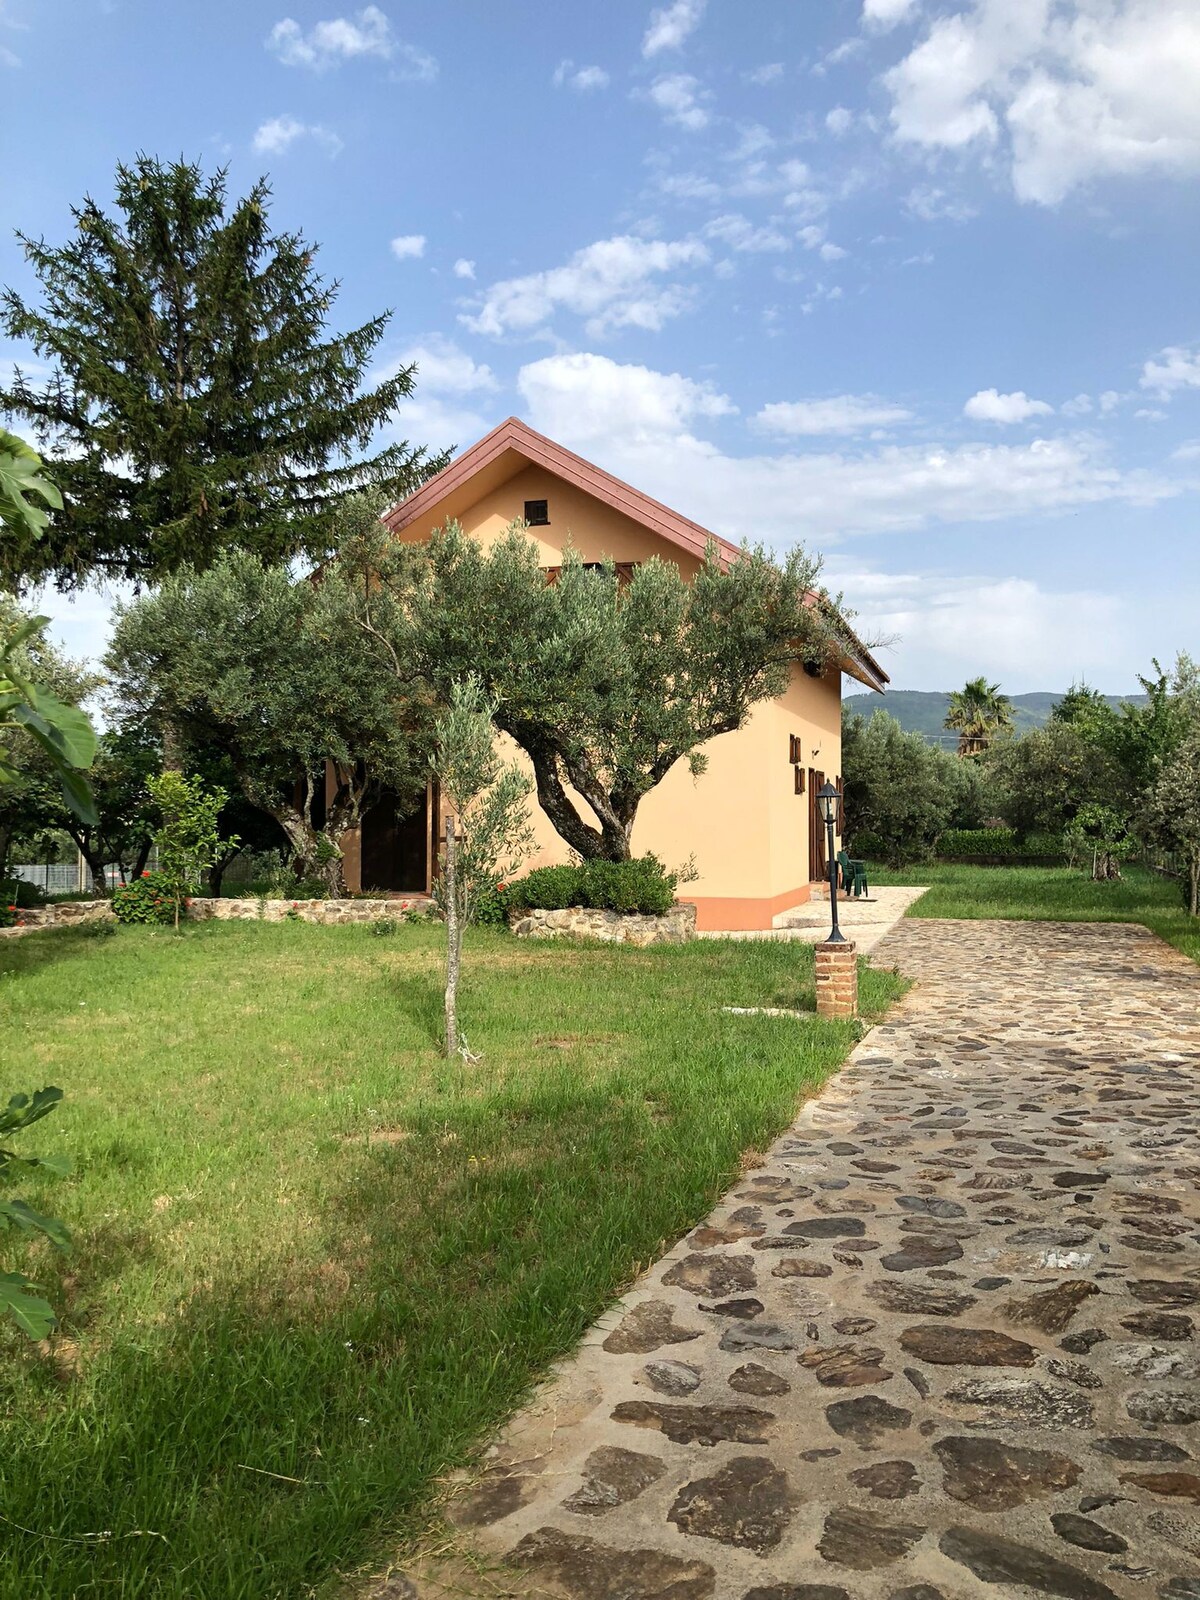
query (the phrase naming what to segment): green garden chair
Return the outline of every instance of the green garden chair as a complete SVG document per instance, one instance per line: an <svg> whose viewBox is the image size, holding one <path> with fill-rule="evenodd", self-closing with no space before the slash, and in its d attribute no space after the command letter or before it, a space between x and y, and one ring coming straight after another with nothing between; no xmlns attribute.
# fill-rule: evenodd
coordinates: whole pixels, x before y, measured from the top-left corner
<svg viewBox="0 0 1200 1600"><path fill-rule="evenodd" d="M868 896L869 890L866 873L866 861L850 858L847 852L842 849L837 856L842 888L856 898Z"/></svg>

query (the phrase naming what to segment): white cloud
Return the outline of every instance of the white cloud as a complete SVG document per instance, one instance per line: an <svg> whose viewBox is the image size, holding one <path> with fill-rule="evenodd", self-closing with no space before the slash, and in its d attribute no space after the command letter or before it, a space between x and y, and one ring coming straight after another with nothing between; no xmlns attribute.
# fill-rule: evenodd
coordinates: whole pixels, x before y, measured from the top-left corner
<svg viewBox="0 0 1200 1600"><path fill-rule="evenodd" d="M1094 407L1091 397L1084 393L1080 393L1060 406L1061 413L1066 416L1075 417L1093 413Z"/></svg>
<svg viewBox="0 0 1200 1600"><path fill-rule="evenodd" d="M1180 461L1193 461L1200 460L1200 440L1191 440L1180 444L1172 453L1172 459Z"/></svg>
<svg viewBox="0 0 1200 1600"><path fill-rule="evenodd" d="M780 62L770 62L749 70L743 74L745 81L753 86L764 87L781 81L784 75L784 65Z"/></svg>
<svg viewBox="0 0 1200 1600"><path fill-rule="evenodd" d="M455 277L464 280L473 281L475 277L475 261L465 258L458 258L453 265L453 272Z"/></svg>
<svg viewBox="0 0 1200 1600"><path fill-rule="evenodd" d="M465 394L475 392L494 392L500 387L492 370L486 363L478 363L455 342L441 335L431 334L407 347L375 381L393 375L400 368L416 363L418 368L417 379L418 390L430 390L443 394Z"/></svg>
<svg viewBox="0 0 1200 1600"><path fill-rule="evenodd" d="M763 431L783 436L853 434L910 421L914 415L911 411L872 395L843 395L828 398L766 404L752 419L754 424Z"/></svg>
<svg viewBox="0 0 1200 1600"><path fill-rule="evenodd" d="M0 0L0 27L14 31L28 31L28 24L19 22L8 14L6 0ZM18 68L22 65L21 58L8 46L0 43L0 67L12 69Z"/></svg>
<svg viewBox="0 0 1200 1600"><path fill-rule="evenodd" d="M849 108L839 105L828 112L824 120L826 128L836 137L840 137L847 133L854 123L854 114Z"/></svg>
<svg viewBox="0 0 1200 1600"><path fill-rule="evenodd" d="M627 235L596 242L576 252L564 266L494 283L485 292L477 308L462 315L460 321L473 332L499 337L507 333L528 334L548 323L559 307L586 319L587 334L597 338L624 326L654 331L692 305L693 293L686 285L659 282L664 274L704 264L710 258L707 248L698 240L669 241L647 240Z"/></svg>
<svg viewBox="0 0 1200 1600"><path fill-rule="evenodd" d="M1185 176L1200 172L1200 7L1186 0L975 0L970 6L936 18L919 44L883 77L892 98L891 118L896 138L930 150L998 152L1008 166L1018 199L1054 206L1077 187L1106 176Z"/></svg>
<svg viewBox="0 0 1200 1600"><path fill-rule="evenodd" d="M342 142L338 135L318 124L306 124L293 116L285 114L262 123L255 131L252 141L252 148L257 154L283 155L300 139L309 138L315 141L331 156L338 154L342 148Z"/></svg>
<svg viewBox="0 0 1200 1600"><path fill-rule="evenodd" d="M847 253L845 249L829 241L826 237L824 228L816 225L807 225L799 231L798 237L805 249L817 251L822 260L829 262L844 258Z"/></svg>
<svg viewBox="0 0 1200 1600"><path fill-rule="evenodd" d="M917 0L863 0L863 26L883 31L893 28L910 17L916 8Z"/></svg>
<svg viewBox="0 0 1200 1600"><path fill-rule="evenodd" d="M674 0L674 3L653 11L642 42L642 56L649 59L665 50L678 50L700 23L705 7L705 0Z"/></svg>
<svg viewBox="0 0 1200 1600"><path fill-rule="evenodd" d="M1002 394L995 387L975 393L964 405L963 414L973 420L1007 424L1024 422L1033 417L1052 414L1054 408L1046 402L1032 399L1022 391Z"/></svg>
<svg viewBox="0 0 1200 1600"><path fill-rule="evenodd" d="M579 92L586 92L600 90L609 86L610 76L606 70L596 65L577 68L569 57L560 62L553 75L552 82L555 87L567 86Z"/></svg>
<svg viewBox="0 0 1200 1600"><path fill-rule="evenodd" d="M500 387L489 365L478 363L453 341L435 333L413 343L371 377L375 384L394 375L401 368L416 364L415 395L401 404L395 413L391 433L437 449L468 444L489 430L498 418L485 409Z"/></svg>
<svg viewBox="0 0 1200 1600"><path fill-rule="evenodd" d="M1102 393L1099 398L1099 405L1101 413L1106 415L1111 413L1120 402L1121 398L1119 392L1108 390Z"/></svg>
<svg viewBox="0 0 1200 1600"><path fill-rule="evenodd" d="M850 535L913 531L933 524L982 523L1047 514L1110 501L1147 505L1177 493L1178 484L1143 471L1125 471L1113 463L1101 442L1087 436L1036 440L1018 445L884 445L808 454L795 451L734 457L692 431L703 419L727 414L730 401L678 374L664 374L591 355L552 356L521 369L517 382L536 427L590 455L602 465L727 537L788 545L801 536L825 543Z"/></svg>
<svg viewBox="0 0 1200 1600"><path fill-rule="evenodd" d="M390 247L393 254L398 260L418 259L424 256L428 238L422 234L412 234L394 237L391 241Z"/></svg>
<svg viewBox="0 0 1200 1600"><path fill-rule="evenodd" d="M708 111L702 102L706 95L696 78L687 73L666 74L656 79L645 92L646 96L662 113L666 120L689 131L698 131L706 126L710 119Z"/></svg>
<svg viewBox="0 0 1200 1600"><path fill-rule="evenodd" d="M1200 347L1190 349L1179 346L1169 346L1162 350L1157 358L1145 361L1139 387L1152 391L1160 397L1165 398L1182 389L1200 387Z"/></svg>
<svg viewBox="0 0 1200 1600"><path fill-rule="evenodd" d="M708 384L698 383L679 374L665 374L639 365L619 364L606 357L590 353L551 356L522 367L516 382L534 425L563 438L562 422L568 419L570 441L585 448L609 441L617 434L634 443L652 443L678 434L696 419L731 415L737 408Z"/></svg>
<svg viewBox="0 0 1200 1600"><path fill-rule="evenodd" d="M1127 647L1124 660L1114 660L1116 642L1132 634L1124 600L1093 588L1054 592L1023 576L952 575L942 572L879 573L848 568L831 564L829 575L833 587L843 588L858 611L854 624L866 635L897 638L897 647L885 663L898 687L947 688L981 672L1013 692L1065 687L1067 682L1082 678L1121 687L1121 675L1131 684L1140 663L1136 646ZM886 697L878 704L887 711Z"/></svg>
<svg viewBox="0 0 1200 1600"><path fill-rule="evenodd" d="M285 66L299 66L320 72L354 58L372 57L391 62L397 76L407 80L430 81L437 76L437 61L426 52L395 37L386 14L375 5L368 5L353 17L338 17L317 22L305 33L300 23L289 16L276 23L267 38L266 45Z"/></svg>
<svg viewBox="0 0 1200 1600"><path fill-rule="evenodd" d="M924 221L948 220L955 222L965 222L978 214L976 208L934 185L917 185L907 195L904 202L906 210L912 215Z"/></svg>
<svg viewBox="0 0 1200 1600"><path fill-rule="evenodd" d="M738 213L728 213L712 219L704 227L705 237L719 240L740 253L781 252L791 248L791 240L777 229L769 226L756 226L748 218Z"/></svg>

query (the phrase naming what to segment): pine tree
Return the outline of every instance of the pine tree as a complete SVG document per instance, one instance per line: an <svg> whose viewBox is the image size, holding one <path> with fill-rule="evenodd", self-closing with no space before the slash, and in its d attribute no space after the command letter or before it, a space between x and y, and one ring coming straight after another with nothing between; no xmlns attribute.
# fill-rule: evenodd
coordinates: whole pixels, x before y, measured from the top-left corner
<svg viewBox="0 0 1200 1600"><path fill-rule="evenodd" d="M404 441L367 455L379 429L413 388L415 367L405 366L370 390L362 380L388 324L389 311L342 335L327 328L339 286L315 272L315 249L298 233L272 233L268 220L270 189L262 179L236 204L227 198L225 169L208 178L198 165L142 157L117 169L115 216L88 198L74 211L75 235L62 247L18 235L43 292L36 306L9 288L0 303L0 325L11 338L26 341L51 373L40 383L19 372L0 392L0 411L27 418L50 460L65 501L44 529L6 530L0 549L0 582L13 586L52 577L64 588L95 578L155 581L185 565L203 570L228 549L244 549L271 563L301 554L317 561L330 551L337 508L347 495L369 487L397 499L445 463Z"/></svg>

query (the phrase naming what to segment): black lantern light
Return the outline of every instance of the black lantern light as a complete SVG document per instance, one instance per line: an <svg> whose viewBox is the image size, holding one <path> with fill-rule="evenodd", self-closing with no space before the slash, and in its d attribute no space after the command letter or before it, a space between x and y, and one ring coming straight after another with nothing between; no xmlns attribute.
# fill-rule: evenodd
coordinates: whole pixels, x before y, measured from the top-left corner
<svg viewBox="0 0 1200 1600"><path fill-rule="evenodd" d="M835 849L835 831L841 797L836 787L827 780L816 795L817 804L826 828L826 843L832 923L828 943L847 942L839 929L837 898L838 870Z"/></svg>

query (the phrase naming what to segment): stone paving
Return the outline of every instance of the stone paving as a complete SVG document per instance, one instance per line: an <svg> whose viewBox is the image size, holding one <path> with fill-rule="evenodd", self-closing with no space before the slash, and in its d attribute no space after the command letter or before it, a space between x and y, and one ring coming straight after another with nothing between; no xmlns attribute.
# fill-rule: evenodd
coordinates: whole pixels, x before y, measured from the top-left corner
<svg viewBox="0 0 1200 1600"><path fill-rule="evenodd" d="M465 1551L393 1576L378 1595L554 1595L583 1600L951 1600L980 1596L1048 1596L1079 1600L1200 1600L1200 1076L1200 970L1137 926L908 921L883 941L875 959L913 975L918 985L710 1217L649 1271L511 1426L486 1468L448 1507Z"/></svg>

